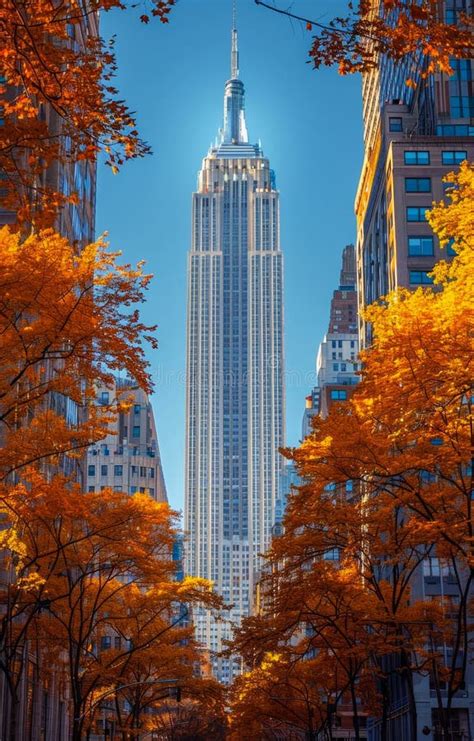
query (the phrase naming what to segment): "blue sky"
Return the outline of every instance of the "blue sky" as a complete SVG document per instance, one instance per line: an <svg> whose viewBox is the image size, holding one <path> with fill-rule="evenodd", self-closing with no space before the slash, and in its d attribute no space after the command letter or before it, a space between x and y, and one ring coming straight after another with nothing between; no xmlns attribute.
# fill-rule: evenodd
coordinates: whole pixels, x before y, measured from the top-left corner
<svg viewBox="0 0 474 741"><path fill-rule="evenodd" d="M116 33L119 73L116 82L122 95L137 114L139 132L153 147L153 156L126 165L116 177L101 166L98 175L97 234L107 230L113 248L122 250L127 261L147 260L147 270L155 275L142 316L149 322L158 324L159 350L149 355L156 389L153 401L170 504L177 509L183 508L186 294L186 257L190 244L191 194L196 186L197 170L222 121L223 87L229 73L230 53L231 0L178 0L167 26L154 21L144 27L132 13L114 12L102 16L102 32L106 39ZM338 281L342 248L355 240L354 198L362 157L360 77L340 78L335 70L314 71L307 62L311 36L303 27L254 4L254 0L238 0L240 73L246 88L247 123L251 141L261 139L265 155L270 158L281 194L281 243L285 258L285 344L287 387L287 444L298 444L305 398L314 384L316 349L327 327L330 297ZM293 0L292 12L325 21L343 10L344 0ZM275 0L282 8L286 0Z"/></svg>

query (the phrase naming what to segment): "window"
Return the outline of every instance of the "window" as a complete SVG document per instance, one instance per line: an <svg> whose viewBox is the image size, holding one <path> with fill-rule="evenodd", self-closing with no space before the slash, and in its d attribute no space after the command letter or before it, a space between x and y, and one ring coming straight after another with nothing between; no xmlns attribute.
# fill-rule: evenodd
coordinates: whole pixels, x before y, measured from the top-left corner
<svg viewBox="0 0 474 741"><path fill-rule="evenodd" d="M101 649L104 650L111 648L111 637L109 636L102 636L101 639Z"/></svg>
<svg viewBox="0 0 474 741"><path fill-rule="evenodd" d="M134 426L133 425L132 437L135 438L139 438L140 436L140 426L138 425Z"/></svg>
<svg viewBox="0 0 474 741"><path fill-rule="evenodd" d="M140 476L142 477L146 477L147 472L146 467L142 466L140 468Z"/></svg>
<svg viewBox="0 0 474 741"><path fill-rule="evenodd" d="M141 405L139 404L135 404L134 407L134 412L135 414L139 414L141 410Z"/></svg>
<svg viewBox="0 0 474 741"><path fill-rule="evenodd" d="M330 393L330 398L333 400L346 400L347 398L347 391L342 389L332 389Z"/></svg>
<svg viewBox="0 0 474 741"><path fill-rule="evenodd" d="M407 193L424 192L431 192L431 178L405 178L405 190Z"/></svg>
<svg viewBox="0 0 474 741"><path fill-rule="evenodd" d="M333 363L333 371L338 371L339 369L339 364L337 363Z"/></svg>
<svg viewBox="0 0 474 741"><path fill-rule="evenodd" d="M442 165L456 165L467 159L467 152L462 150L457 150L453 151L442 151Z"/></svg>
<svg viewBox="0 0 474 741"><path fill-rule="evenodd" d="M149 476L150 478L154 478L154 474L155 474L154 468L150 467L149 470Z"/></svg>
<svg viewBox="0 0 474 741"><path fill-rule="evenodd" d="M455 250L453 246L454 244L454 238L451 238L446 245L446 250L448 255L451 256L455 256L459 253Z"/></svg>
<svg viewBox="0 0 474 741"><path fill-rule="evenodd" d="M417 206L413 207L406 207L406 217L408 222L421 222L426 221L426 214L430 207L420 206L422 207Z"/></svg>
<svg viewBox="0 0 474 741"><path fill-rule="evenodd" d="M137 492L138 488L137 486L131 486L130 491L131 494L133 494Z"/></svg>
<svg viewBox="0 0 474 741"><path fill-rule="evenodd" d="M432 256L434 253L434 244L432 236L408 236L408 252L409 256Z"/></svg>
<svg viewBox="0 0 474 741"><path fill-rule="evenodd" d="M468 118L474 116L474 96L450 96L450 100L451 116L454 118Z"/></svg>
<svg viewBox="0 0 474 741"><path fill-rule="evenodd" d="M436 128L436 135L441 136L474 136L474 126L471 126L463 124L449 124L447 125L438 125Z"/></svg>
<svg viewBox="0 0 474 741"><path fill-rule="evenodd" d="M108 466L106 465L101 465L101 475L103 476L107 476L108 472Z"/></svg>
<svg viewBox="0 0 474 741"><path fill-rule="evenodd" d="M427 271L419 271L411 270L409 273L409 279L410 285L429 285L433 283L433 278L429 276Z"/></svg>
<svg viewBox="0 0 474 741"><path fill-rule="evenodd" d="M115 636L114 639L114 645L115 649L120 649L121 647L121 637L119 636Z"/></svg>
<svg viewBox="0 0 474 741"><path fill-rule="evenodd" d="M93 486L89 486L88 488L88 492L93 492L95 491L95 487Z"/></svg>
<svg viewBox="0 0 474 741"><path fill-rule="evenodd" d="M122 487L117 485L113 487L114 491L116 492L120 492L122 491Z"/></svg>
<svg viewBox="0 0 474 741"><path fill-rule="evenodd" d="M114 476L115 476L119 477L123 475L123 466L121 465L115 465L114 468Z"/></svg>
<svg viewBox="0 0 474 741"><path fill-rule="evenodd" d="M344 372L346 371L346 363L342 363L341 366L341 371Z"/></svg>
<svg viewBox="0 0 474 741"><path fill-rule="evenodd" d="M389 131L392 132L401 132L403 131L402 122L402 118L400 117L389 117Z"/></svg>
<svg viewBox="0 0 474 741"><path fill-rule="evenodd" d="M101 405L105 405L109 403L109 392L107 391L102 391L100 397L100 403Z"/></svg>
<svg viewBox="0 0 474 741"><path fill-rule="evenodd" d="M429 151L404 151L404 159L405 165L430 165L430 155Z"/></svg>
<svg viewBox="0 0 474 741"><path fill-rule="evenodd" d="M88 465L88 475L91 476L95 476L95 465Z"/></svg>

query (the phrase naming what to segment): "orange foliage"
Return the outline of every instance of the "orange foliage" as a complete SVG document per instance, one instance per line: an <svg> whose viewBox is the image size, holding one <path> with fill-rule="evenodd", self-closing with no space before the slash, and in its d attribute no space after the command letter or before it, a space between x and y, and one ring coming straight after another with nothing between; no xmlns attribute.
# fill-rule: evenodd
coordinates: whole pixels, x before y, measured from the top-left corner
<svg viewBox="0 0 474 741"><path fill-rule="evenodd" d="M79 253L62 237L50 230L31 235L23 242L5 226L0 233L0 433L3 445L0 454L0 474L2 479L22 466L37 460L73 452L103 437L110 409L94 405L95 383L108 383L114 370L123 370L142 387L149 390L151 385L143 347L147 343L157 346L150 328L141 322L139 312L133 305L142 301L151 277L143 273L142 264L135 267L118 264L119 253L110 252L102 239L88 246ZM65 419L66 396L77 405L78 419Z"/></svg>
<svg viewBox="0 0 474 741"><path fill-rule="evenodd" d="M442 12L442 4L428 0L413 2L401 0L363 0L357 3L348 3L348 14L325 23L302 17L262 0L255 0L256 4L264 6L273 11L305 23L307 31L316 31L309 54L314 67L338 65L340 74L367 72L377 66L381 54L398 63L408 56L414 59L421 58L423 62L422 77L437 71L451 72L450 58L470 58L472 50L472 18L458 11L458 26L445 22ZM407 84L413 85L413 81L407 79Z"/></svg>
<svg viewBox="0 0 474 741"><path fill-rule="evenodd" d="M14 688L19 678L17 655L27 639L36 639L43 659L43 672L63 672L71 690L74 739L81 738L82 729L91 724L101 697L128 699L132 710L126 717L119 711L118 719L122 727L139 728L145 708L154 706L168 685L158 682L162 678L172 678L184 690L195 685L194 669L200 657L192 637L192 629L183 622L189 609L198 602L216 609L220 604L205 580L193 579L175 582L171 550L176 535L174 514L166 504L158 503L145 495L130 496L105 489L98 493L85 493L59 475L47 482L37 471L29 470L24 475L24 484L3 489L0 501L1 513L12 526L1 534L8 538L9 560L4 564L16 575L0 598L6 609L0 622L5 663L8 659L9 678ZM12 532L20 536L15 543Z"/></svg>
<svg viewBox="0 0 474 741"><path fill-rule="evenodd" d="M253 671L236 685L236 693L251 691L252 682L274 681L275 670L264 669L267 653L286 653L282 674L289 680L294 667L315 658L326 667L320 672L319 700L326 696L333 705L351 703L354 719L359 711L383 714L390 701L390 677L393 672L406 681L413 738L417 721L412 679L415 672L429 673L438 696L440 722L447 732L451 702L464 681L469 653L469 617L473 578L472 453L474 428L472 386L474 355L474 219L473 215L474 167L466 163L446 178L454 183L449 202L435 205L428 218L443 244L451 240L457 254L451 262L442 261L433 269L434 287L413 291L399 290L367 310L367 320L373 323L374 346L362 353L362 380L347 403L334 405L326 419L315 418L313 432L298 449L285 451L296 463L303 483L289 499L283 534L274 540L262 580L262 613L244 622L231 649L242 655ZM419 600L424 565L434 558L440 574L455 586L455 599ZM237 724L249 712L235 699ZM283 719L271 708L272 722ZM440 683L445 682L446 696L443 700ZM355 738L360 737L354 720Z"/></svg>
<svg viewBox="0 0 474 741"><path fill-rule="evenodd" d="M125 160L145 155L150 149L139 137L134 117L111 82L117 67L112 43L105 43L98 35L98 12L127 7L122 0L91 0L85 4L70 0L52 3L47 0L6 0L0 6L0 73L1 77L0 100L3 121L0 130L0 170L2 174L3 206L16 212L19 221L34 221L38 227L52 224L59 208L66 203L75 201L77 194L66 195L46 174L52 163L64 168L82 159L94 163L98 153L103 150L114 173ZM166 24L174 0L153 0L150 13Z"/></svg>

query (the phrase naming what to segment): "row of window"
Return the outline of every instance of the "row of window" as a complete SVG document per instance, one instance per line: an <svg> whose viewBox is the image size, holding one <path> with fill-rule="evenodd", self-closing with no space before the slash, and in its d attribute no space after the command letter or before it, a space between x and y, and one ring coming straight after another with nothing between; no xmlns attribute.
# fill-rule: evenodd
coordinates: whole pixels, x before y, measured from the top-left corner
<svg viewBox="0 0 474 741"><path fill-rule="evenodd" d="M155 470L153 467L148 468L144 466L131 466L131 475L139 475L142 477L154 478ZM119 477L123 476L123 465L114 465L113 468L114 476ZM93 464L88 464L88 476L96 476L96 466ZM102 464L100 467L100 476L108 476L108 465Z"/></svg>
<svg viewBox="0 0 474 741"><path fill-rule="evenodd" d="M132 486L128 488L131 495L138 493L146 493L153 498L155 495L155 491L154 487L142 487ZM121 492L125 494L126 488L120 485L118 486L108 487L104 486L100 486L100 492L108 488L113 488L113 492ZM93 486L88 486L88 492L92 493L98 490Z"/></svg>
<svg viewBox="0 0 474 741"><path fill-rule="evenodd" d="M430 151L421 150L415 151L416 150L404 151L404 161L405 165L430 165ZM463 150L450 150L446 151L442 151L442 165L458 165L462 162L467 159L467 151Z"/></svg>

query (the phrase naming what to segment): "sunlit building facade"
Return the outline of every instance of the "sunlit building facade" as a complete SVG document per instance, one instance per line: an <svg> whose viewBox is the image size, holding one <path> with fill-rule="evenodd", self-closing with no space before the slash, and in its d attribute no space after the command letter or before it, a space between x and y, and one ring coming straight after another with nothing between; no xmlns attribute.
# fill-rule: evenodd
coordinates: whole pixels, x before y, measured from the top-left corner
<svg viewBox="0 0 474 741"><path fill-rule="evenodd" d="M441 249L426 220L425 212L433 202L444 198L446 187L442 179L465 159L472 160L474 155L474 63L472 59L452 60L453 74L437 73L423 80L421 61L408 57L396 64L381 56L378 66L363 76L362 90L364 135L364 159L355 204L357 223L357 272L360 339L363 347L371 342L370 326L363 319L363 308L397 287L415 288L432 283L428 273L437 261L446 256L447 251ZM473 12L472 0L444 0L445 22L456 23L462 12L469 15ZM414 82L413 86L405 85L408 78Z"/></svg>
<svg viewBox="0 0 474 741"><path fill-rule="evenodd" d="M87 461L87 491L99 491L106 488L130 494L145 493L159 502L167 502L167 495L153 410L150 400L145 392L133 385L130 381L117 379L114 385L109 387L102 387L97 390L97 403L107 406L114 404L117 398L121 400L127 399L129 405L127 409L118 413L109 426L109 432L105 438L88 448Z"/></svg>
<svg viewBox="0 0 474 741"><path fill-rule="evenodd" d="M316 362L317 385L306 398L302 426L302 439L311 433L313 418L318 415L326 417L333 402L347 401L354 387L358 382L359 363L358 358L359 345L357 327L357 303L355 250L352 244L343 249L339 284L332 294L328 330L318 347Z"/></svg>
<svg viewBox="0 0 474 741"><path fill-rule="evenodd" d="M237 31L232 30L231 78L225 84L223 129L203 161L192 203L192 241L188 264L187 369L185 497L185 529L188 535L186 569L189 574L209 578L228 604L233 604L229 620L236 622L249 613L254 578L260 555L270 543L282 461L278 449L284 442L283 344L283 261L280 247L279 198L273 171L260 146L249 142L244 113L244 86L238 75ZM195 615L199 639L214 652L230 634L229 623L214 620L210 614ZM229 681L237 668L235 662L216 660L214 669L221 680Z"/></svg>

